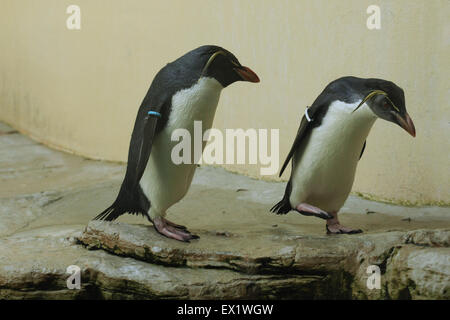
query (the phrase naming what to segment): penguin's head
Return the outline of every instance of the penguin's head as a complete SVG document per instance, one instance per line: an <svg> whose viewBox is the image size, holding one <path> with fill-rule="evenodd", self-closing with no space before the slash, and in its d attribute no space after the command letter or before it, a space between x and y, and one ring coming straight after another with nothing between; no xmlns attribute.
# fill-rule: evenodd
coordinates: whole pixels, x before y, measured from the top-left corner
<svg viewBox="0 0 450 320"><path fill-rule="evenodd" d="M217 46L205 46L198 48L201 49L201 57L204 63L201 73L201 76L215 78L224 88L237 81L247 81L256 83L260 81L257 75L250 68L243 66L233 54L225 49Z"/></svg>
<svg viewBox="0 0 450 320"><path fill-rule="evenodd" d="M371 89L366 92L363 99L359 105L355 110L357 109L366 102L372 111L377 117L394 123L398 125L408 132L411 136L415 137L416 133L414 124L406 109L404 91L392 82L383 80L378 80L375 86L372 86Z"/></svg>

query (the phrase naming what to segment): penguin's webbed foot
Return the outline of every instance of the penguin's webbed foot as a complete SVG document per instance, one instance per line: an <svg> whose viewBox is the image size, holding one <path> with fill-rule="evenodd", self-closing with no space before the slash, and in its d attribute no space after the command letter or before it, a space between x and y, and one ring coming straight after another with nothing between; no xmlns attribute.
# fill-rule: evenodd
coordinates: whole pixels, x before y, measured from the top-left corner
<svg viewBox="0 0 450 320"><path fill-rule="evenodd" d="M324 219L331 219L334 217L322 209L321 209L306 203L300 203L302 204L297 205L295 209L298 212L303 215L309 216L313 216Z"/></svg>
<svg viewBox="0 0 450 320"><path fill-rule="evenodd" d="M327 234L354 234L361 233L364 232L360 229L354 229L346 227L340 224L340 223L337 216L337 212L332 212L329 214L331 214L333 218L329 220L327 220L326 228Z"/></svg>
<svg viewBox="0 0 450 320"><path fill-rule="evenodd" d="M190 240L199 238L199 236L192 234L183 226L174 223L169 221L162 217L155 217L153 220L153 225L157 232L169 238L185 242L190 242Z"/></svg>

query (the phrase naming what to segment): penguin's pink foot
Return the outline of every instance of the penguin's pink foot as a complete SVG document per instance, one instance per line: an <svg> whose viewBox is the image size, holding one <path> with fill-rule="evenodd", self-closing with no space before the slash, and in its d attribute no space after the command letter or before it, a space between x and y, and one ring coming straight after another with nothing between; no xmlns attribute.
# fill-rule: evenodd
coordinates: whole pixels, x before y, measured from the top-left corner
<svg viewBox="0 0 450 320"><path fill-rule="evenodd" d="M331 219L334 217L333 216L326 212L322 210L321 209L305 203L301 203L294 209L300 213L300 214L308 216L315 216L324 219Z"/></svg>
<svg viewBox="0 0 450 320"><path fill-rule="evenodd" d="M333 218L328 220L327 221L326 226L327 234L354 234L360 233L364 232L360 229L354 229L342 226L339 222L337 216L337 212L333 212L329 213L331 214Z"/></svg>
<svg viewBox="0 0 450 320"><path fill-rule="evenodd" d="M190 240L199 238L199 236L192 234L184 227L171 222L162 217L155 217L153 220L153 225L157 232L169 238L185 242L190 242Z"/></svg>

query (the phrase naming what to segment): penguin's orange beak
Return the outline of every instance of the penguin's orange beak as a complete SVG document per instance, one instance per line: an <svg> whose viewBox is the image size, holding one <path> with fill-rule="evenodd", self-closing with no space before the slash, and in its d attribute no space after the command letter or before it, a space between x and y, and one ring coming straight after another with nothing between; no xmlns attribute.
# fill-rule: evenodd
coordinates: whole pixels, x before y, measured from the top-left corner
<svg viewBox="0 0 450 320"><path fill-rule="evenodd" d="M256 83L260 82L260 80L256 73L254 72L249 68L244 66L240 66L233 69L240 75L240 77L245 81L247 81L251 82Z"/></svg>
<svg viewBox="0 0 450 320"><path fill-rule="evenodd" d="M406 112L404 117L400 116L402 115L396 114L397 122L400 126L412 136L414 137L416 136L416 132L414 124L408 113L407 114Z"/></svg>

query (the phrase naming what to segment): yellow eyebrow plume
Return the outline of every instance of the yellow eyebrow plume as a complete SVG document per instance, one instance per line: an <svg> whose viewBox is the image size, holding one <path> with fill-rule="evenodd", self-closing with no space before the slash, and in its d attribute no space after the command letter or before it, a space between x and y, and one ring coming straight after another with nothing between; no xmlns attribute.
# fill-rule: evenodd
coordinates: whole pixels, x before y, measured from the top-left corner
<svg viewBox="0 0 450 320"><path fill-rule="evenodd" d="M218 55L220 54L226 56L226 53L222 50L220 50L218 51L211 55L211 56L204 67L202 71L202 75L207 70L209 66L212 62L217 56Z"/></svg>
<svg viewBox="0 0 450 320"><path fill-rule="evenodd" d="M381 90L374 90L370 92L360 103L352 112L352 113L359 109L363 104L376 95L380 94L385 96L393 107L399 112L401 111L399 110L388 96L387 93Z"/></svg>

